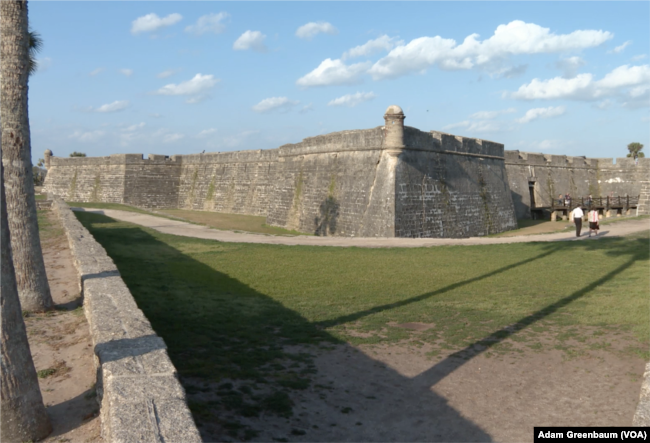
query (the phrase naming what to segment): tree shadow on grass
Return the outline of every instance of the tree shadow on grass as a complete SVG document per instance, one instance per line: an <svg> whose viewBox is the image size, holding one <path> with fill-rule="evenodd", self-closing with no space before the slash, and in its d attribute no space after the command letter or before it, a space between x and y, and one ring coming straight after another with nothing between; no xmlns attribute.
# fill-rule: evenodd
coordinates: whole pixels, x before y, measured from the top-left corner
<svg viewBox="0 0 650 443"><path fill-rule="evenodd" d="M446 399L418 385L411 385L406 389L395 389L409 380L392 369L383 367L378 378L368 378L368 374L378 374L377 362L338 340L297 313L235 279L182 253L151 235L142 227L112 227L105 216L81 213L76 215L105 248L120 270L122 277L155 330L166 342L170 356L190 397L190 407L206 441L242 439L309 441L491 441L491 437L448 405ZM333 368L331 374L319 374L319 379L328 378L333 382L319 394L323 402L310 410L299 409L303 393L317 388L309 382L316 369L310 352L289 352L289 348L339 344L349 356L346 366ZM345 398L351 380L366 380L363 386L355 386L348 400L336 405L328 403L328 396L333 389ZM389 397L381 403L369 398L359 403L358 392L365 392L368 397L381 388ZM227 419L234 413L246 417L242 424ZM269 420L281 428L261 429Z"/></svg>
<svg viewBox="0 0 650 443"><path fill-rule="evenodd" d="M649 258L647 248L634 248L619 239L607 239L610 256L629 256L629 260L575 292L504 328L500 328L412 379L383 366L327 333L323 329L423 300L516 268L570 248L580 248L587 252L601 248L595 241L541 245L543 252L536 256L413 298L372 308L325 322L311 323L295 312L237 280L183 253L156 238L145 229L117 224L112 227L110 219L94 214L77 214L116 263L127 285L159 335L165 339L172 359L190 396L190 406L206 440L243 439L309 441L491 441L490 435L449 405L445 398L431 391L432 386L467 362L514 333L547 317L623 272L636 261ZM309 382L317 367L307 349L324 343L336 344L346 358L344 365L320 367L319 380L330 380L330 386L318 388ZM306 402L304 393L319 388L321 402ZM210 254L219 254L219 242L212 242ZM183 238L183 242L204 245L206 241ZM374 401L372 393L382 391L383 402ZM234 414L242 416L241 422L226 419ZM330 403L335 397L339 404Z"/></svg>

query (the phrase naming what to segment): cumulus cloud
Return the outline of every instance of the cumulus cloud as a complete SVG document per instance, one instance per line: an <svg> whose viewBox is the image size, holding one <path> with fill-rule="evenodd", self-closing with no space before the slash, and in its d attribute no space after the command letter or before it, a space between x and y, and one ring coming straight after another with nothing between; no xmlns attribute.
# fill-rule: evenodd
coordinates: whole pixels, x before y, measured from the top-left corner
<svg viewBox="0 0 650 443"><path fill-rule="evenodd" d="M167 84L153 93L160 95L176 95L191 96L185 101L188 103L197 103L206 97L206 93L216 85L221 80L216 78L212 75L203 75L199 73L195 75L192 79L178 84Z"/></svg>
<svg viewBox="0 0 650 443"><path fill-rule="evenodd" d="M197 134L197 138L204 138L208 136L217 132L217 129L211 128L209 129L207 129L203 130Z"/></svg>
<svg viewBox="0 0 650 443"><path fill-rule="evenodd" d="M530 83L522 85L516 92L506 94L513 98L526 100L543 99L568 99L594 101L610 96L627 97L634 102L644 98L650 87L650 65L635 66L623 65L613 70L600 80L594 80L593 75L588 73L580 74L573 78L569 79L558 77L546 80L533 79Z"/></svg>
<svg viewBox="0 0 650 443"><path fill-rule="evenodd" d="M266 36L259 31L253 31L247 30L234 42L233 47L234 50L246 50L250 49L256 52L266 52L268 49L264 42Z"/></svg>
<svg viewBox="0 0 650 443"><path fill-rule="evenodd" d="M173 13L161 19L156 13L151 13L138 18L132 22L131 33L135 35L144 32L152 32L165 27L170 26L178 22L183 18L179 13Z"/></svg>
<svg viewBox="0 0 650 443"><path fill-rule="evenodd" d="M90 76L95 76L104 71L106 69L102 67L99 68L97 68L89 73Z"/></svg>
<svg viewBox="0 0 650 443"><path fill-rule="evenodd" d="M499 78L513 78L521 76L527 71L528 66L526 63L521 65L513 66L499 69L499 68L494 69L493 75Z"/></svg>
<svg viewBox="0 0 650 443"><path fill-rule="evenodd" d="M516 108L509 108L504 110L492 111L482 111L472 114L470 117L474 119L479 119L484 120L489 119L493 119L501 115L510 114L516 112Z"/></svg>
<svg viewBox="0 0 650 443"><path fill-rule="evenodd" d="M121 111L125 109L130 105L129 101L125 100L120 100L107 104L105 104L94 109L93 108L89 109L93 112L106 113L117 112Z"/></svg>
<svg viewBox="0 0 650 443"><path fill-rule="evenodd" d="M119 72L127 77L129 77L133 74L133 70L132 69L124 68L125 69L120 69Z"/></svg>
<svg viewBox="0 0 650 443"><path fill-rule="evenodd" d="M308 103L310 104L305 105L301 108L299 112L302 114L304 114L314 110L313 104L312 103Z"/></svg>
<svg viewBox="0 0 650 443"><path fill-rule="evenodd" d="M310 40L316 35L322 33L333 35L337 34L338 30L334 26L327 22L311 22L304 25L300 26L297 30L295 35L300 38Z"/></svg>
<svg viewBox="0 0 650 443"><path fill-rule="evenodd" d="M531 109L527 111L524 117L516 120L520 123L528 123L539 118L548 118L555 117L561 115L565 113L565 106L557 106L559 107L537 108Z"/></svg>
<svg viewBox="0 0 650 443"><path fill-rule="evenodd" d="M167 70L155 75L159 78L165 78L169 77L173 75L178 71L176 70Z"/></svg>
<svg viewBox="0 0 650 443"><path fill-rule="evenodd" d="M146 124L145 122L140 122L142 123L131 125L124 129L124 131L128 132L132 132L142 128L147 125Z"/></svg>
<svg viewBox="0 0 650 443"><path fill-rule="evenodd" d="M382 35L376 39L370 40L364 44L352 48L344 53L342 57L343 60L357 57L368 56L383 51L389 51L399 44L403 44L403 41L398 41L397 37L390 37L386 35Z"/></svg>
<svg viewBox="0 0 650 443"><path fill-rule="evenodd" d="M77 130L69 136L69 138L77 140L81 142L94 142L98 140L104 136L106 132L99 130L93 131L89 131L85 132Z"/></svg>
<svg viewBox="0 0 650 443"><path fill-rule="evenodd" d="M544 28L535 24L516 20L504 25L499 25L492 36L480 42L478 34L468 35L460 45L454 39L446 39L441 36L416 38L407 44L398 45L386 56L375 63L369 71L374 79L394 78L414 72L421 72L434 65L447 70L470 69L476 67L488 68L493 64L513 55L548 53L554 53L588 48L597 46L614 37L610 32L598 30L578 30L571 33L558 35L550 32L550 28Z"/></svg>
<svg viewBox="0 0 650 443"><path fill-rule="evenodd" d="M38 59L36 63L37 71L38 72L43 72L49 69L52 65L52 59L49 57L43 57L45 58Z"/></svg>
<svg viewBox="0 0 650 443"><path fill-rule="evenodd" d="M192 33L196 35L202 35L208 33L218 34L224 32L225 28L223 21L229 17L229 14L225 12L221 12L217 14L213 13L202 16L198 19L197 24L190 25L185 28L185 32Z"/></svg>
<svg viewBox="0 0 650 443"><path fill-rule="evenodd" d="M259 113L267 113L276 111L281 112L287 112L293 108L296 105L300 102L291 100L286 97L271 97L265 99L261 101L257 104L252 107L252 110Z"/></svg>
<svg viewBox="0 0 650 443"><path fill-rule="evenodd" d="M443 129L445 130L449 130L461 128L465 131L475 133L495 132L499 132L505 129L503 124L499 122L482 120L478 121L473 121L468 120L444 126Z"/></svg>
<svg viewBox="0 0 650 443"><path fill-rule="evenodd" d="M563 72L563 78L568 79L574 78L577 74L578 69L587 64L582 58L577 56L572 57L566 58L558 60L555 64L555 67Z"/></svg>
<svg viewBox="0 0 650 443"><path fill-rule="evenodd" d="M333 60L328 58L321 63L318 67L309 73L297 80L296 85L306 87L351 84L360 83L359 76L367 70L370 65L369 61L348 66L339 59Z"/></svg>
<svg viewBox="0 0 650 443"><path fill-rule="evenodd" d="M341 106L354 107L364 102L372 100L377 96L372 92L364 93L358 92L354 94L348 94L330 101L327 106Z"/></svg>
<svg viewBox="0 0 650 443"><path fill-rule="evenodd" d="M184 135L179 133L172 133L170 134L164 134L163 137L162 142L165 143L172 143L176 141L180 140L184 138Z"/></svg>
<svg viewBox="0 0 650 443"><path fill-rule="evenodd" d="M626 41L626 42L619 46L618 46L613 49L609 51L606 52L609 54L617 54L623 52L625 48L631 44L633 42L631 41Z"/></svg>

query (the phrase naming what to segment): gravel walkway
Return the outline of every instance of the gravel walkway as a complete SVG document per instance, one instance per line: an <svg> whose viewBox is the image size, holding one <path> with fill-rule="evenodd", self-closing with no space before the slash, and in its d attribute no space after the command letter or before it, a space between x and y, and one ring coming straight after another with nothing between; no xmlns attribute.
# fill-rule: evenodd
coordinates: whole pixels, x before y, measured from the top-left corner
<svg viewBox="0 0 650 443"><path fill-rule="evenodd" d="M119 210L101 209L73 208L73 210L103 214L114 219L136 224L154 229L162 233L228 242L292 245L353 247L366 247L370 248L385 247L424 247L450 245L477 245L531 242L574 241L596 240L605 237L615 237L622 236L645 230L650 229L650 219L630 219L611 224L603 225L598 236L588 237L588 229L584 230L581 237L577 238L574 232L564 232L558 233L508 237L475 237L460 239L420 238L364 238L342 237L294 236L280 236L237 232L212 229L201 225L149 215Z"/></svg>

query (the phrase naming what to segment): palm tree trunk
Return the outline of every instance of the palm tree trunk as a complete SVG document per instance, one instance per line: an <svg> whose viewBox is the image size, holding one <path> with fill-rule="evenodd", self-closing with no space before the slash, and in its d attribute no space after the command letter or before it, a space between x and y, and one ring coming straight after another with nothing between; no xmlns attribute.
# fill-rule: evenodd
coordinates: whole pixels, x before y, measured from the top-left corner
<svg viewBox="0 0 650 443"><path fill-rule="evenodd" d="M40 244L33 181L27 96L28 88L29 42L28 34L27 1L3 0L0 4L0 72L0 117L2 128L2 162L5 169L5 182L9 227L11 236L15 273L20 301L23 310L32 311L43 311L49 309L53 304L48 283Z"/></svg>
<svg viewBox="0 0 650 443"><path fill-rule="evenodd" d="M0 233L1 261L0 290L1 338L0 385L0 407L2 411L0 418L0 440L10 442L36 441L44 438L51 432L52 428L44 406L30 350L18 296L12 258L4 188L2 177L3 172L0 164Z"/></svg>

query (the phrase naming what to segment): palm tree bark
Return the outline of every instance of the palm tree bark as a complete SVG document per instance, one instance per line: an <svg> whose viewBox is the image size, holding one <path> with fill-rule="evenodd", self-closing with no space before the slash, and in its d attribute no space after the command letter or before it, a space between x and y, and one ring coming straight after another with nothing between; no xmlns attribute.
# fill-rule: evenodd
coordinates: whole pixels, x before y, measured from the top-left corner
<svg viewBox="0 0 650 443"><path fill-rule="evenodd" d="M6 200L14 261L15 275L22 309L29 311L45 311L53 306L40 244L34 192L27 99L28 85L29 47L27 1L3 0L0 4L0 89L0 118L2 126L2 161L5 171Z"/></svg>
<svg viewBox="0 0 650 443"><path fill-rule="evenodd" d="M10 237L8 225L4 187L2 177L2 168L0 164L0 235L1 260L0 291L1 337L0 386L0 406L2 413L0 417L0 441L12 442L36 441L45 437L53 430L44 406L28 342L17 290L11 251Z"/></svg>

